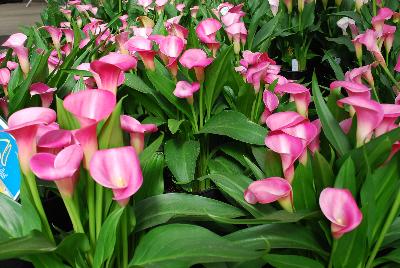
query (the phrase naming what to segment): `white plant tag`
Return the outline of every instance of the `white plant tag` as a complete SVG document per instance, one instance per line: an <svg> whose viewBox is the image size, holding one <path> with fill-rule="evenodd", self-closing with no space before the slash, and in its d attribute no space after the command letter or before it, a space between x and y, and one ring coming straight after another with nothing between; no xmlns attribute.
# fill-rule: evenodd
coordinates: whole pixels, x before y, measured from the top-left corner
<svg viewBox="0 0 400 268"><path fill-rule="evenodd" d="M292 67L292 71L295 72L299 71L299 67L298 60L296 59L292 59L291 63Z"/></svg>

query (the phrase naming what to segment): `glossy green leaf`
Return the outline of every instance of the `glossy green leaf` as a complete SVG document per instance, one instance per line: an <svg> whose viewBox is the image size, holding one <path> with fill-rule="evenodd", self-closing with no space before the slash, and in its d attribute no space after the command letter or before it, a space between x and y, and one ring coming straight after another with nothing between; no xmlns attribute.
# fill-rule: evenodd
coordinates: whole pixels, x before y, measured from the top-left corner
<svg viewBox="0 0 400 268"><path fill-rule="evenodd" d="M168 167L174 176L176 180L180 183L188 183L193 180L194 180L194 176L196 167L196 162L200 152L200 145L199 141L186 141L170 140L166 142L164 149L166 162Z"/></svg>
<svg viewBox="0 0 400 268"><path fill-rule="evenodd" d="M116 242L117 234L117 229L122 213L123 215L124 208L119 208L110 214L106 219L101 228L98 239L96 245L94 256L93 267L101 267L101 265L111 257L114 251Z"/></svg>
<svg viewBox="0 0 400 268"><path fill-rule="evenodd" d="M351 158L348 158L341 167L335 181L335 188L344 188L349 190L352 192L353 196L357 196L357 184L354 163Z"/></svg>
<svg viewBox="0 0 400 268"><path fill-rule="evenodd" d="M4 194L0 194L0 241L7 240L8 238L22 236L23 234L23 226L24 224L22 216L22 206Z"/></svg>
<svg viewBox="0 0 400 268"><path fill-rule="evenodd" d="M120 118L122 111L122 105L124 98L121 98L115 107L114 110L102 127L98 139L100 149L104 149L120 147L124 145L122 128L121 130Z"/></svg>
<svg viewBox="0 0 400 268"><path fill-rule="evenodd" d="M247 143L257 145L264 145L264 140L267 133L267 129L259 125L252 122L246 118L246 116L241 113L233 111L224 111L218 114L217 114L210 118L201 130L200 133L205 133L221 135L230 137L237 140Z"/></svg>
<svg viewBox="0 0 400 268"><path fill-rule="evenodd" d="M76 257L76 255L81 254L90 250L90 246L89 241L86 235L82 233L73 233L64 238L58 246L55 252L71 265L74 265Z"/></svg>
<svg viewBox="0 0 400 268"><path fill-rule="evenodd" d="M46 238L45 238L43 234L37 231L33 231L28 235L24 236L10 239L0 242L0 260L15 258L26 256L32 254L38 254L50 252L54 251L57 248Z"/></svg>
<svg viewBox="0 0 400 268"><path fill-rule="evenodd" d="M334 175L331 167L329 163L319 152L315 152L313 157L312 159L312 163L314 178L314 182L317 194L318 195L324 188L328 187L332 187L334 184Z"/></svg>
<svg viewBox="0 0 400 268"><path fill-rule="evenodd" d="M294 206L296 210L306 210L304 209L313 210L318 209L316 194L314 188L314 178L312 168L310 161L309 160L306 166L299 164L295 170L294 178L292 184L293 200Z"/></svg>
<svg viewBox="0 0 400 268"><path fill-rule="evenodd" d="M244 158L245 160L248 168L252 171L253 174L256 178L258 180L264 179L265 177L263 173L257 165L252 162L249 158L245 157Z"/></svg>
<svg viewBox="0 0 400 268"><path fill-rule="evenodd" d="M289 255L268 254L262 258L268 263L274 267L281 268L311 268L309 267L316 268L323 268L324 266L319 262L310 258L304 257L305 256Z"/></svg>
<svg viewBox="0 0 400 268"><path fill-rule="evenodd" d="M318 239L309 229L305 228L302 225L283 223L277 224L266 224L247 228L234 232L224 237L239 245L257 250L261 250L266 249L267 245L272 249L304 249L316 252L322 256L327 256L328 254L323 248Z"/></svg>
<svg viewBox="0 0 400 268"><path fill-rule="evenodd" d="M77 129L80 127L79 123L75 117L68 111L64 108L63 104L63 100L59 99L61 98L56 97L57 117L57 121L60 126L60 128L68 130L72 130Z"/></svg>
<svg viewBox="0 0 400 268"><path fill-rule="evenodd" d="M164 157L162 153L155 153L142 167L143 179L143 183L138 192L134 196L136 202L144 199L148 197L158 195L164 193L164 179L163 175L164 165Z"/></svg>
<svg viewBox="0 0 400 268"><path fill-rule="evenodd" d="M152 266L165 267L171 262L181 265L185 264L185 267L189 267L194 264L199 263L230 262L238 262L258 258L261 254L249 249L243 248L220 236L200 226L184 224L172 224L158 227L152 230L141 239L129 266L137 266L148 267Z"/></svg>
<svg viewBox="0 0 400 268"><path fill-rule="evenodd" d="M155 94L155 91L151 88L139 77L135 74L131 73L126 73L125 75L125 79L124 84L130 88L131 88L143 93L153 95Z"/></svg>
<svg viewBox="0 0 400 268"><path fill-rule="evenodd" d="M280 11L277 15L261 27L259 31L257 33L254 38L253 45L253 49L258 47L262 43L272 35L277 26L280 19L280 17L282 13Z"/></svg>
<svg viewBox="0 0 400 268"><path fill-rule="evenodd" d="M350 144L346 136L343 132L339 125L328 108L322 96L315 73L314 73L313 77L312 86L313 97L318 116L321 122L322 127L324 135L325 135L332 145L338 152L342 156L347 153L350 149Z"/></svg>
<svg viewBox="0 0 400 268"><path fill-rule="evenodd" d="M159 137L142 151L139 156L140 161L141 165L145 165L153 156L158 150L162 144L164 138L164 134L162 133Z"/></svg>
<svg viewBox="0 0 400 268"><path fill-rule="evenodd" d="M268 149L264 146L262 147L252 147L252 152L259 166L260 166L264 173L265 177L282 177L282 169L281 160L279 154L276 153L269 149Z"/></svg>
<svg viewBox="0 0 400 268"><path fill-rule="evenodd" d="M168 119L168 127L171 133L172 134L176 134L179 130L180 127L183 122L185 122L185 120Z"/></svg>
<svg viewBox="0 0 400 268"><path fill-rule="evenodd" d="M234 218L244 216L244 214L240 209L225 203L216 200L195 195L180 193L170 193L156 196L150 197L137 203L135 207L135 211L137 222L136 231L140 231L151 227L165 223L173 219L183 219L202 220L209 221L210 219L209 214L212 213L219 216L227 218Z"/></svg>

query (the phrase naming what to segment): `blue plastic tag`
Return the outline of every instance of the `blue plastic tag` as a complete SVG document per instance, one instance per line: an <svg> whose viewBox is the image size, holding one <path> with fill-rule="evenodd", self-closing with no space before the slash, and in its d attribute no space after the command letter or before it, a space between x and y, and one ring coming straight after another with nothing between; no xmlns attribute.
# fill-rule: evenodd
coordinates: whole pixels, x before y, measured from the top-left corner
<svg viewBox="0 0 400 268"><path fill-rule="evenodd" d="M18 156L18 151L16 142L14 138L9 134L5 132L0 132L0 193L3 193L9 196L15 200L18 198L20 192L21 176L19 163ZM2 130L7 128L7 126L1 118L0 120L0 129Z"/></svg>

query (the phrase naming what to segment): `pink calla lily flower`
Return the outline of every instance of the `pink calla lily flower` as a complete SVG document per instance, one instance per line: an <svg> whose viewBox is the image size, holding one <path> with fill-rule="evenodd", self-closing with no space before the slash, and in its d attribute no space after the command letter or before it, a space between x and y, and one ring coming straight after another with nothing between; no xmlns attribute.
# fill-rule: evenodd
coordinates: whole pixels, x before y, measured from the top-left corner
<svg viewBox="0 0 400 268"><path fill-rule="evenodd" d="M279 130L283 130L281 129L292 127L301 123L307 120L306 118L298 113L290 111L285 111L287 112L278 112L271 115L267 118L266 123L267 127L272 131Z"/></svg>
<svg viewBox="0 0 400 268"><path fill-rule="evenodd" d="M176 5L177 12L178 11L182 13L186 5L182 3L180 3Z"/></svg>
<svg viewBox="0 0 400 268"><path fill-rule="evenodd" d="M198 17L197 16L197 14L199 10L199 6L194 6L190 8L191 17L194 18Z"/></svg>
<svg viewBox="0 0 400 268"><path fill-rule="evenodd" d="M379 136L384 134L398 127L399 127L399 125L395 123L398 117L400 117L400 105L396 104L381 104L381 105L383 109L384 116L382 121L379 125L375 130L375 136Z"/></svg>
<svg viewBox="0 0 400 268"><path fill-rule="evenodd" d="M272 14L274 15L272 16L276 16L277 12L278 14L279 6L279 2L281 1L277 0L268 0Z"/></svg>
<svg viewBox="0 0 400 268"><path fill-rule="evenodd" d="M320 135L322 126L320 120L321 119L317 119L311 122L315 127L317 129L317 133L314 139L308 144L308 148L309 148L312 154L319 150L320 146L319 133Z"/></svg>
<svg viewBox="0 0 400 268"><path fill-rule="evenodd" d="M374 16L371 21L375 31L379 32L377 33L382 33L383 29L384 22L392 17L394 12L389 8L385 8L380 8L378 12L377 16Z"/></svg>
<svg viewBox="0 0 400 268"><path fill-rule="evenodd" d="M271 203L285 197L290 196L292 189L290 183L286 180L282 178L278 177L271 177L252 182L244 192L244 199L250 204L257 204L255 203L266 204Z"/></svg>
<svg viewBox="0 0 400 268"><path fill-rule="evenodd" d="M130 138L131 146L136 149L137 154L141 153L143 151L144 147L144 135L147 133L153 133L157 131L158 129L156 125L154 124L142 124L137 120L134 118L130 116L125 115L121 115L120 119L121 127L122 129L130 134Z"/></svg>
<svg viewBox="0 0 400 268"><path fill-rule="evenodd" d="M373 54L376 60L377 61L384 67L386 67L386 63L384 58L378 46L378 33L373 30L369 29L367 29L365 33L358 35L353 41L354 44L355 42L356 50L356 54L357 52L357 48L356 43L364 45L367 49L369 51Z"/></svg>
<svg viewBox="0 0 400 268"><path fill-rule="evenodd" d="M339 239L344 234L353 230L361 223L363 216L354 199L350 191L346 189L326 188L321 192L319 200L319 204L321 209L323 213L328 219L331 223L331 230L332 234L335 239Z"/></svg>
<svg viewBox="0 0 400 268"><path fill-rule="evenodd" d="M309 90L304 86L300 84L294 83L286 83L288 84L281 85L277 85L275 88L275 93L283 94L284 93L288 93L294 101L296 105L297 112L305 117L309 116L308 115L308 107L311 101L311 98Z"/></svg>
<svg viewBox="0 0 400 268"><path fill-rule="evenodd" d="M342 120L339 124L343 132L343 133L348 134L350 131L352 126L353 120L353 118L347 118L349 119Z"/></svg>
<svg viewBox="0 0 400 268"><path fill-rule="evenodd" d="M151 4L152 6L153 0L138 0L137 3L138 5L143 7L145 14L150 10L152 9Z"/></svg>
<svg viewBox="0 0 400 268"><path fill-rule="evenodd" d="M175 36L181 38L185 44L187 43L186 39L187 39L189 33L188 29L187 29L184 27L182 25L173 23L174 24L167 25L166 28L170 36Z"/></svg>
<svg viewBox="0 0 400 268"><path fill-rule="evenodd" d="M122 70L116 65L101 61L102 60L97 60L90 63L90 69L92 72L98 88L107 90L115 94L116 94L118 86L122 84L125 78Z"/></svg>
<svg viewBox="0 0 400 268"><path fill-rule="evenodd" d="M125 54L123 54L115 52L110 52L109 54L99 59L100 61L108 63L116 66L125 72L129 71L133 69L136 69L137 65L137 59L133 56Z"/></svg>
<svg viewBox="0 0 400 268"><path fill-rule="evenodd" d="M241 44L244 46L246 42L247 36L247 30L244 23L242 22L238 22L232 24L225 29L229 39L233 42L234 46L234 53L239 54L241 48Z"/></svg>
<svg viewBox="0 0 400 268"><path fill-rule="evenodd" d="M67 43L72 44L74 43L74 31L72 29L68 28L61 28L61 31L64 33L65 37Z"/></svg>
<svg viewBox="0 0 400 268"><path fill-rule="evenodd" d="M7 65L7 68L11 71L12 71L18 68L19 64L17 63L12 61L8 61L6 67Z"/></svg>
<svg viewBox="0 0 400 268"><path fill-rule="evenodd" d="M6 132L12 135L15 139L17 143L19 159L22 172L26 175L30 172L29 165L29 161L32 156L36 153L36 136L38 129L39 125L47 125L53 123L56 119L56 113L52 109L39 107L31 107L16 112L10 116L8 120L8 124L9 128L4 130Z"/></svg>
<svg viewBox="0 0 400 268"><path fill-rule="evenodd" d="M292 136L282 132L283 131L270 131L265 139L265 143L268 148L275 152L279 154L281 158L284 176L290 184L294 178L294 162L300 157L304 150L304 146L302 141L298 138Z"/></svg>
<svg viewBox="0 0 400 268"><path fill-rule="evenodd" d="M127 23L128 18L129 18L127 14L120 16L119 19L122 25L123 26L119 29L124 30L128 28L128 21Z"/></svg>
<svg viewBox="0 0 400 268"><path fill-rule="evenodd" d="M132 147L128 146L129 147L123 147L97 151L94 155L90 163L90 174L97 183L112 190L114 194L114 199L122 206L126 206L131 196L139 190L143 182L142 172L137 154Z"/></svg>
<svg viewBox="0 0 400 268"><path fill-rule="evenodd" d="M265 90L263 93L263 100L265 107L265 108L260 120L262 123L266 123L267 118L271 115L273 111L277 108L279 104L279 100L277 96L275 94L268 90Z"/></svg>
<svg viewBox="0 0 400 268"><path fill-rule="evenodd" d="M396 72L400 72L400 53L399 56L398 56L396 65L394 69Z"/></svg>
<svg viewBox="0 0 400 268"><path fill-rule="evenodd" d="M8 84L11 76L10 72L8 68L1 68L0 71L0 84L2 87L6 96L8 95Z"/></svg>
<svg viewBox="0 0 400 268"><path fill-rule="evenodd" d="M39 82L37 83L35 83L30 86L30 92L31 96L38 95L40 95L41 100L42 104L42 107L49 108L53 100L53 96L54 92L58 89L54 88L51 88L47 85L43 83Z"/></svg>
<svg viewBox="0 0 400 268"><path fill-rule="evenodd" d="M30 166L34 174L39 178L45 180L54 181L58 188L60 192L63 196L72 197L74 190L77 178L76 174L79 170L80 164L82 160L83 156L83 152L82 148L78 145L71 145L62 150L56 155L48 153L39 153L33 156L30 161Z"/></svg>
<svg viewBox="0 0 400 268"><path fill-rule="evenodd" d="M393 45L395 32L396 32L396 26L388 25L384 24L386 25L383 25L383 31L382 36L384 43L386 52L388 53L390 52Z"/></svg>
<svg viewBox="0 0 400 268"><path fill-rule="evenodd" d="M241 18L245 16L245 12L242 11L243 4L240 4L240 5L232 7L225 13L222 15L221 20L223 24L227 27L228 27L235 23L239 23Z"/></svg>
<svg viewBox="0 0 400 268"><path fill-rule="evenodd" d="M155 7L156 11L160 14L164 11L165 6L168 2L168 0L156 0L155 2L156 6Z"/></svg>
<svg viewBox="0 0 400 268"><path fill-rule="evenodd" d="M2 44L2 46L10 48L14 51L18 58L21 68L25 75L29 72L30 68L28 50L24 45L25 41L27 40L27 36L21 33L16 33L12 35Z"/></svg>
<svg viewBox="0 0 400 268"><path fill-rule="evenodd" d="M49 153L56 154L62 150L64 148L70 145L72 145L73 141L73 136L71 132L72 131L60 129L49 129L49 130L44 133L41 133L40 137L39 135L39 131L38 130L37 138L37 142L38 152L44 152Z"/></svg>
<svg viewBox="0 0 400 268"><path fill-rule="evenodd" d="M184 47L184 43L182 39L178 37L174 36L167 36L161 40L160 47L160 51L162 55L165 59L165 63L173 76L176 77L178 70L177 62L178 58L182 52Z"/></svg>
<svg viewBox="0 0 400 268"><path fill-rule="evenodd" d="M193 103L193 94L199 90L200 89L200 85L198 82L190 83L186 81L179 81L178 83L177 81L176 87L173 93L176 97L181 98L186 98L189 104L192 105Z"/></svg>
<svg viewBox="0 0 400 268"><path fill-rule="evenodd" d="M129 39L129 33L127 32L121 32L120 34L116 35L115 36L115 41L117 45L118 49L118 51L122 54L129 54L129 52L126 46L125 45L126 43Z"/></svg>
<svg viewBox="0 0 400 268"><path fill-rule="evenodd" d="M356 37L354 36L358 35L358 31L356 27L355 21L352 19L347 17L343 17L337 21L337 26L342 29L343 35L348 35L347 30L347 28L350 28L353 36Z"/></svg>
<svg viewBox="0 0 400 268"><path fill-rule="evenodd" d="M81 128L72 132L77 141L82 147L84 151L85 167L88 168L89 161L98 147L96 130L98 122L108 117L113 111L116 104L116 96L110 91L98 89L94 89L90 90L85 90L70 94L64 100L64 106L66 110L70 112L76 117L80 124Z"/></svg>
<svg viewBox="0 0 400 268"><path fill-rule="evenodd" d="M44 29L49 33L52 40L54 46L56 50L59 50L61 46L60 44L63 32L62 31L62 30L56 27L50 26L43 26L42 29Z"/></svg>
<svg viewBox="0 0 400 268"><path fill-rule="evenodd" d="M331 90L342 87L347 91L348 96L355 97L362 97L368 99L370 98L370 88L362 84L357 82L347 81L335 81L330 84L330 88Z"/></svg>
<svg viewBox="0 0 400 268"><path fill-rule="evenodd" d="M344 104L351 105L355 111L357 118L357 134L356 132L357 140L357 147L362 145L370 140L374 130L382 121L384 116L384 112L382 106L378 102L361 97L357 96L350 97L344 98L338 101L338 105L342 106Z"/></svg>
<svg viewBox="0 0 400 268"><path fill-rule="evenodd" d="M197 80L201 83L204 82L204 70L207 66L211 64L213 60L213 58L208 58L206 53L203 50L199 49L187 49L182 55L179 60L180 63L185 67L189 69L190 69L194 68L196 75Z"/></svg>
<svg viewBox="0 0 400 268"><path fill-rule="evenodd" d="M345 80L348 81L355 82L359 84L362 84L362 78L364 78L372 88L374 85L374 79L371 70L372 64L367 65L359 67L360 68L355 68L346 72L345 75ZM348 84L349 90L351 91L354 86L356 87L356 91L353 93L356 93L360 87L355 85L353 85ZM340 83L335 87L343 87L339 85ZM335 86L332 88L332 84L331 83L331 88L332 90ZM338 81L334 82L332 83L337 83ZM363 89L367 92L365 88ZM366 94L366 96L369 95L370 94Z"/></svg>
<svg viewBox="0 0 400 268"><path fill-rule="evenodd" d="M216 54L216 53L220 46L220 44L216 39L216 34L221 27L222 27L221 23L217 20L212 18L208 18L200 22L198 26L196 28L196 33L201 42L202 42L207 45L209 49L213 51L213 55L215 58Z"/></svg>
<svg viewBox="0 0 400 268"><path fill-rule="evenodd" d="M152 48L153 44L152 41L143 37L137 36L133 36L135 37L130 38L125 44L127 48L130 52L137 52L140 56L147 70L155 70L154 59L154 57L156 53Z"/></svg>

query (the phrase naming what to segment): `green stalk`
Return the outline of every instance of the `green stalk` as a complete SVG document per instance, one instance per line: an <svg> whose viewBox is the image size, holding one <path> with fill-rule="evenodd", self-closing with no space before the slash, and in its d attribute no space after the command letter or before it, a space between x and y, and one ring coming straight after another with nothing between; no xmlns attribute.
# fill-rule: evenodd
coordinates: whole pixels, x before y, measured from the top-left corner
<svg viewBox="0 0 400 268"><path fill-rule="evenodd" d="M400 91L400 83L396 81L396 80L392 74L388 69L386 65L385 67L382 66L383 69L389 78ZM394 95L396 95L395 92Z"/></svg>
<svg viewBox="0 0 400 268"><path fill-rule="evenodd" d="M400 190L399 190L396 197L388 216L376 243L365 267L369 268L373 267L373 262L383 242L385 236L396 217L400 208Z"/></svg>
<svg viewBox="0 0 400 268"><path fill-rule="evenodd" d="M122 253L122 267L124 268L128 268L128 224L128 214L126 209L124 209L121 221L121 233Z"/></svg>
<svg viewBox="0 0 400 268"><path fill-rule="evenodd" d="M204 102L203 104L204 100L203 101L204 90L203 83L201 83L200 91L199 93L200 97L199 104L199 110L200 116L199 129L201 130L203 126L204 122L204 116L203 111L204 113L204 106L203 108ZM208 111L210 108L209 106Z"/></svg>
<svg viewBox="0 0 400 268"><path fill-rule="evenodd" d="M89 220L89 238L92 246L94 247L96 239L95 222L95 212L94 199L95 187L94 182L88 173L87 180L87 196Z"/></svg>
<svg viewBox="0 0 400 268"><path fill-rule="evenodd" d="M29 173L25 175L25 178L28 184L29 190L31 194L32 200L41 220L45 233L47 233L48 238L54 243L55 241L48 221L44 210L41 202L37 187L35 175L31 172L27 172Z"/></svg>
<svg viewBox="0 0 400 268"><path fill-rule="evenodd" d="M376 0L374 0L372 1L373 5L373 15L376 16L377 14L377 5Z"/></svg>
<svg viewBox="0 0 400 268"><path fill-rule="evenodd" d="M198 125L197 115L195 111L194 106L193 104L190 104L193 118L193 124L195 133L198 133L199 130Z"/></svg>
<svg viewBox="0 0 400 268"><path fill-rule="evenodd" d="M335 238L333 241L331 252L329 261L328 268L332 268L333 266L333 254L337 247L337 241Z"/></svg>
<svg viewBox="0 0 400 268"><path fill-rule="evenodd" d="M373 84L372 89L373 93L376 100L376 101L380 102L380 100L375 87Z"/></svg>
<svg viewBox="0 0 400 268"><path fill-rule="evenodd" d="M103 207L103 188L101 185L97 184L96 185L96 205L95 203L96 211L96 240L98 237L101 229L103 216L102 217Z"/></svg>
<svg viewBox="0 0 400 268"><path fill-rule="evenodd" d="M74 203L72 196L68 196L64 195L61 192L61 196L64 202L66 208L71 220L73 227L74 231L77 233L84 233L84 229L82 224L80 218L78 211Z"/></svg>

